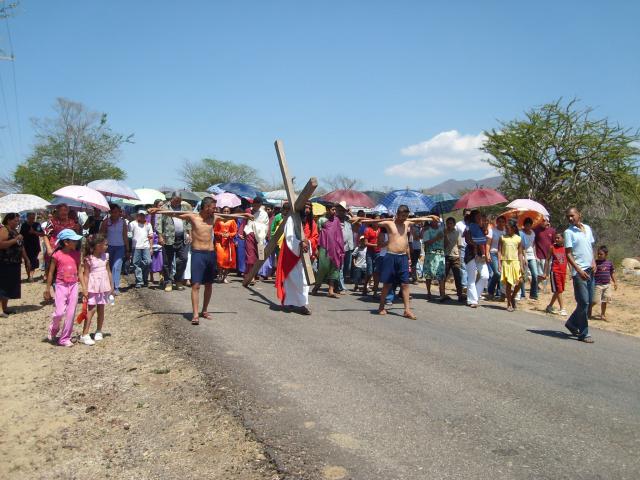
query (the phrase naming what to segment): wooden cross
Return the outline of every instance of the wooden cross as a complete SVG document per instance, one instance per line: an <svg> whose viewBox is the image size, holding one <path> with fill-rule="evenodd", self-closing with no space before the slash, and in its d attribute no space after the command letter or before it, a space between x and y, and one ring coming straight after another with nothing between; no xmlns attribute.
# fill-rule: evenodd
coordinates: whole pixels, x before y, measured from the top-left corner
<svg viewBox="0 0 640 480"><path fill-rule="evenodd" d="M290 207L289 213L280 224L275 232L271 237L264 250L264 259L257 261L243 281L243 285L247 286L256 275L266 260L273 254L277 247L279 238L283 235L285 226L290 215L293 219L295 232L297 236L301 241L305 239L304 230L302 227L302 220L299 213L313 194L318 185L317 178L311 177L299 195L296 195L287 165L283 144L281 140L276 140L275 147L279 163L284 185ZM302 258L305 275L308 285L314 285L315 279L309 252L303 252Z"/></svg>

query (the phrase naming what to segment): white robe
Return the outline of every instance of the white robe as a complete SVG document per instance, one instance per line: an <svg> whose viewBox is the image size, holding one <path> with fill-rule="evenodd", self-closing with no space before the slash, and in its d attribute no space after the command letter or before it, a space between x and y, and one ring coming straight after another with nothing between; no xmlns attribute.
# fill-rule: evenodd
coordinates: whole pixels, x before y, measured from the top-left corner
<svg viewBox="0 0 640 480"><path fill-rule="evenodd" d="M287 306L303 307L309 304L308 299L309 289L304 272L302 257L301 257L284 281L285 298L283 304ZM300 240L296 237L293 218L289 217L287 220L284 231L284 240L290 250L296 254L300 252Z"/></svg>

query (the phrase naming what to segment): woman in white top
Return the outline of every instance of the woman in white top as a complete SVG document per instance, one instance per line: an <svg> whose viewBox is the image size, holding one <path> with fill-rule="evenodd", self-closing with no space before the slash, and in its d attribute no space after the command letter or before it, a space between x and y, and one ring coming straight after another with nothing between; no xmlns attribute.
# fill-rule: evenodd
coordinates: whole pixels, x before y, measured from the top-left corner
<svg viewBox="0 0 640 480"><path fill-rule="evenodd" d="M522 239L522 243L530 275L530 299L537 300L538 298L538 278L537 259L535 253L535 233L532 229L533 222L531 218L526 218L524 222L524 229L520 231L520 236ZM526 298L526 293L525 286L526 278L523 278L521 285L521 298Z"/></svg>
<svg viewBox="0 0 640 480"><path fill-rule="evenodd" d="M112 204L109 217L102 222L100 228L100 233L106 236L108 244L107 252L109 256L109 262L112 273L114 296L119 294L120 279L122 266L124 259L129 257L129 245L127 227L126 223L122 217L122 210L118 205Z"/></svg>
<svg viewBox="0 0 640 480"><path fill-rule="evenodd" d="M499 245L501 237L505 235L506 218L503 216L498 216L492 228L489 229L488 240L490 243L490 255L492 275L489 281L488 288L488 293L490 297L499 297L503 296L501 289L498 256Z"/></svg>

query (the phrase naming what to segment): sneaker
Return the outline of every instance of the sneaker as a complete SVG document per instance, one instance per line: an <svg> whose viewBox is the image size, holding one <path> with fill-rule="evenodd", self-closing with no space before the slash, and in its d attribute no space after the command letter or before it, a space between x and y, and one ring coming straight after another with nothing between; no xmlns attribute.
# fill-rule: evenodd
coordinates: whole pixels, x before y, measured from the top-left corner
<svg viewBox="0 0 640 480"><path fill-rule="evenodd" d="M392 305L393 305L393 301L389 300L386 300L385 305L389 306Z"/></svg>
<svg viewBox="0 0 640 480"><path fill-rule="evenodd" d="M135 288L138 289L142 288L143 285L141 284L137 284L136 283Z"/></svg>
<svg viewBox="0 0 640 480"><path fill-rule="evenodd" d="M120 289L115 289L113 292L113 296L118 296L122 293L118 290Z"/></svg>
<svg viewBox="0 0 640 480"><path fill-rule="evenodd" d="M563 309L558 312L558 314L561 316L566 316L568 315L565 309Z"/></svg>
<svg viewBox="0 0 640 480"><path fill-rule="evenodd" d="M86 345L94 345L95 343L96 342L92 339L91 338L89 334L85 335L81 335L80 338L80 342Z"/></svg>
<svg viewBox="0 0 640 480"><path fill-rule="evenodd" d="M68 340L64 342L59 342L58 345L64 347L73 347L74 345L72 341Z"/></svg>
<svg viewBox="0 0 640 480"><path fill-rule="evenodd" d="M171 284L167 284L164 289L165 292L170 292L174 289L173 288Z"/></svg>
<svg viewBox="0 0 640 480"><path fill-rule="evenodd" d="M96 333L94 335L94 341L99 341L103 340L103 336L102 332L98 331L96 331Z"/></svg>
<svg viewBox="0 0 640 480"><path fill-rule="evenodd" d="M547 313L552 314L556 314L557 312L554 307L553 307L550 305L548 305L545 310L546 312Z"/></svg>

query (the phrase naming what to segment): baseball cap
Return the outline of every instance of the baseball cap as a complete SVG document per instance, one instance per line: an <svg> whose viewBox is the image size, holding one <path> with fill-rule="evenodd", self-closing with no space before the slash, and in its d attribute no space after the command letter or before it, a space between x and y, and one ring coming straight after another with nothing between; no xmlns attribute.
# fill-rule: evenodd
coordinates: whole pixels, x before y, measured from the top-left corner
<svg viewBox="0 0 640 480"><path fill-rule="evenodd" d="M137 214L142 215L147 215L148 212L146 210L140 209L142 210L138 210Z"/></svg>
<svg viewBox="0 0 640 480"><path fill-rule="evenodd" d="M57 239L58 243L59 242L67 240L71 240L78 241L82 239L82 236L77 234L76 232L70 229L64 229L58 234Z"/></svg>

